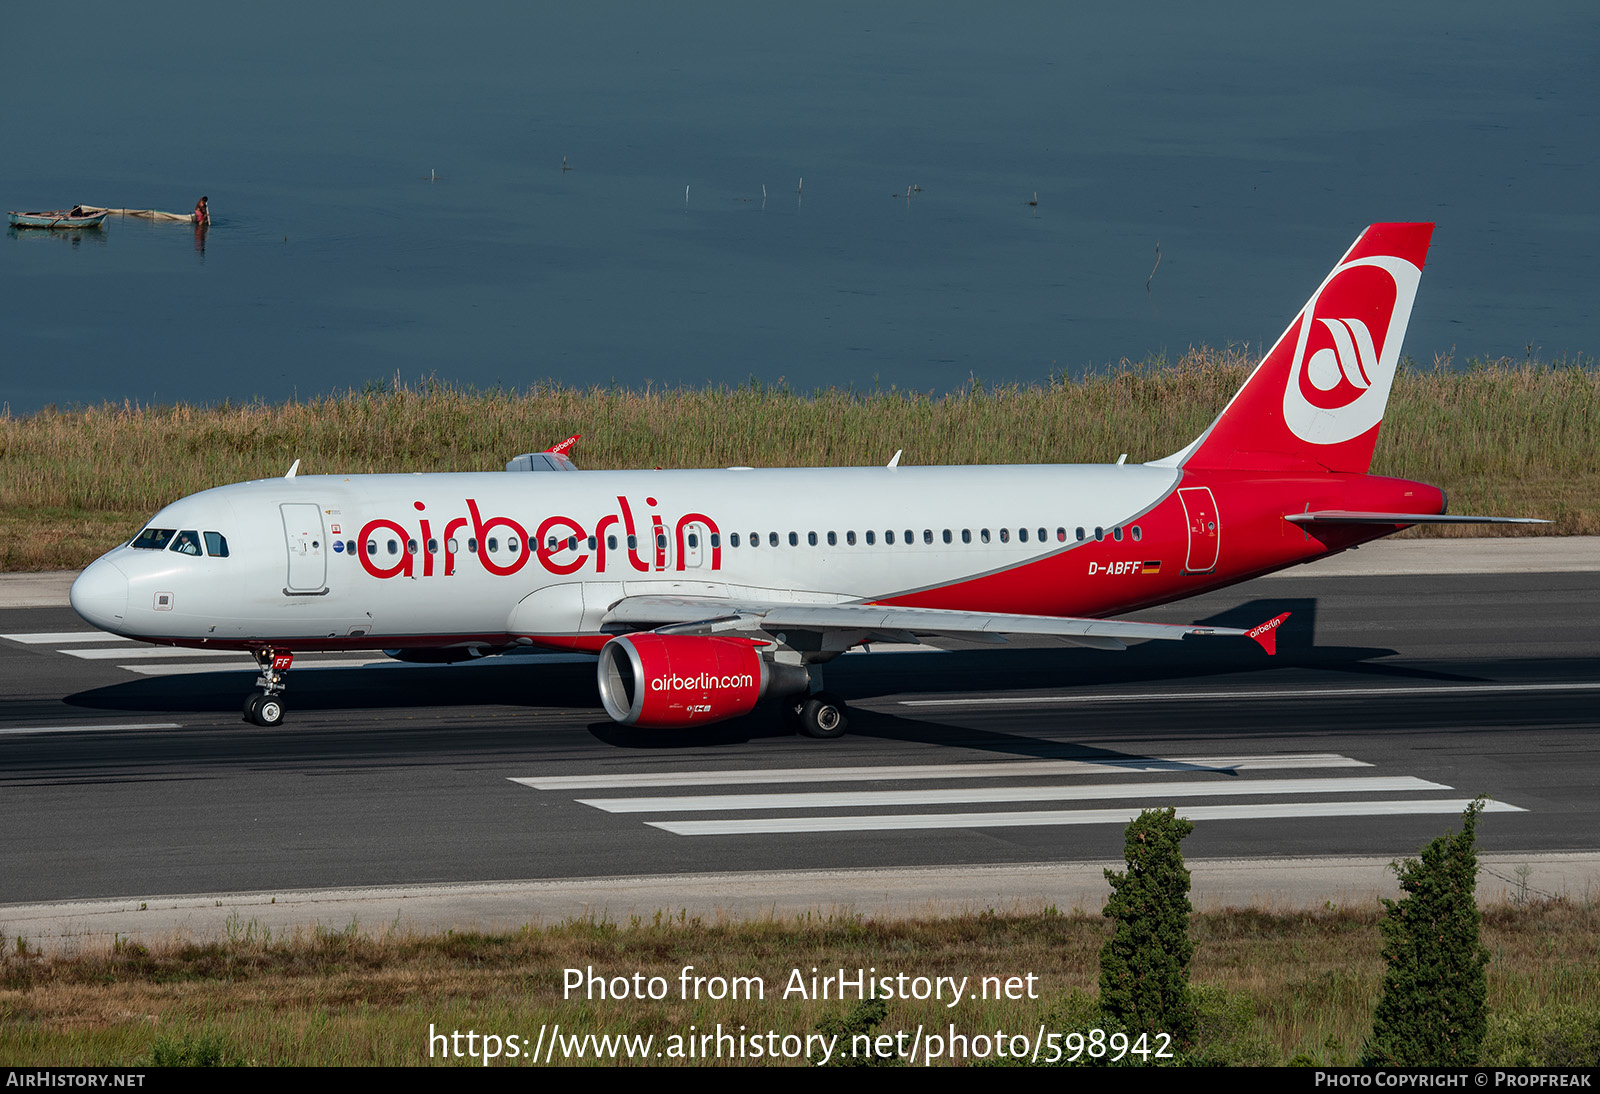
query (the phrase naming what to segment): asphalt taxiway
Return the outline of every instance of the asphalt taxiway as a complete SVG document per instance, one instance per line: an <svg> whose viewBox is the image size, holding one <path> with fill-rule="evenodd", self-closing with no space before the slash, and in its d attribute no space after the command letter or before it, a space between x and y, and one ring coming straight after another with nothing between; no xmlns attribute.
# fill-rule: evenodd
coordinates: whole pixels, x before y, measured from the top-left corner
<svg viewBox="0 0 1600 1094"><path fill-rule="evenodd" d="M1098 869L1120 857L1122 824L1142 807L1174 805L1198 822L1186 846L1199 902L1363 900L1393 884L1385 865L1456 823L1463 803L1481 794L1493 800L1478 829L1489 886L1503 892L1586 894L1600 877L1600 545L1595 540L1384 543L1305 569L1137 615L1148 621L1250 623L1291 610L1276 658L1239 639L1148 644L1120 654L1065 648L851 654L829 669L829 686L852 703L851 734L831 743L795 737L765 714L684 735L622 730L599 711L591 661L575 657L510 656L468 666L407 666L339 656L296 660L285 726L269 731L240 722L239 706L253 676L247 660L148 647L88 631L42 577L0 609L0 915L0 930L42 938L86 930L221 930L220 921L447 924L692 909L699 914L1093 904L1105 886Z"/></svg>

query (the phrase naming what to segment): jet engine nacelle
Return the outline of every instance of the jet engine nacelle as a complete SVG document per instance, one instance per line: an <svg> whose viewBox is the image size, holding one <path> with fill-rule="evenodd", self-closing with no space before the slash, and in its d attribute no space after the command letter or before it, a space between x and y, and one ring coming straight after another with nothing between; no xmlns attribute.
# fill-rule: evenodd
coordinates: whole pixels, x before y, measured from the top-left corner
<svg viewBox="0 0 1600 1094"><path fill-rule="evenodd" d="M721 721L748 713L763 695L805 690L805 670L768 664L758 651L763 642L748 638L645 634L615 637L602 648L598 665L598 687L607 713L619 723L647 728L670 728Z"/></svg>

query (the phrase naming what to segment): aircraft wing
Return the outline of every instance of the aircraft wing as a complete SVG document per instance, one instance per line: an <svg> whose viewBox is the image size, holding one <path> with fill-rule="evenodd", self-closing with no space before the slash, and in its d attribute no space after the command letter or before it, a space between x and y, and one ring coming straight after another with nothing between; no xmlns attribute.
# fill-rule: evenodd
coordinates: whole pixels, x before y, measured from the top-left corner
<svg viewBox="0 0 1600 1094"><path fill-rule="evenodd" d="M872 641L904 642L937 637L1003 642L1007 635L1048 636L1091 648L1122 650L1128 641L1183 639L1192 635L1251 637L1270 653L1275 652L1276 630L1288 613L1252 629L1131 622L1126 621L885 606L861 603L805 604L740 601L705 597L648 595L625 598L611 607L603 622L643 627L669 633L735 633L753 630L774 633L780 630L816 632L849 638L840 648Z"/></svg>

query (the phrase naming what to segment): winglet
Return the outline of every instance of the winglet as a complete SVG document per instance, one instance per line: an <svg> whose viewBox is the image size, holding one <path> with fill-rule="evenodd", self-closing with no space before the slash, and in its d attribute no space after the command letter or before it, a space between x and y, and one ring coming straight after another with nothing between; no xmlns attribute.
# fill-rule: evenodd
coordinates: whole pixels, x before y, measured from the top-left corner
<svg viewBox="0 0 1600 1094"><path fill-rule="evenodd" d="M1258 643L1268 655L1275 655L1276 649L1277 630L1289 617L1291 613L1285 612L1247 631L1246 635Z"/></svg>
<svg viewBox="0 0 1600 1094"><path fill-rule="evenodd" d="M284 478L291 479L296 476L301 460L297 457L284 477Z"/></svg>
<svg viewBox="0 0 1600 1094"><path fill-rule="evenodd" d="M564 456L568 455L570 451L581 437L581 434L575 434L556 444L551 446L544 451Z"/></svg>

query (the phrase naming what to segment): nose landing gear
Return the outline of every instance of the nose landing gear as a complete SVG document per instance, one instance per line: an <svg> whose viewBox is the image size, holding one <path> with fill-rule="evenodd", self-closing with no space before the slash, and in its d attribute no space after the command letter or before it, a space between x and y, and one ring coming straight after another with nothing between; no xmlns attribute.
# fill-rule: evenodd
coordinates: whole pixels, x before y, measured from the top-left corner
<svg viewBox="0 0 1600 1094"><path fill-rule="evenodd" d="M253 651L261 673L256 682L256 687L245 700L243 711L244 720L262 727L275 727L283 722L284 708L280 695L286 688L285 676L292 664L293 653L281 652L268 648Z"/></svg>

